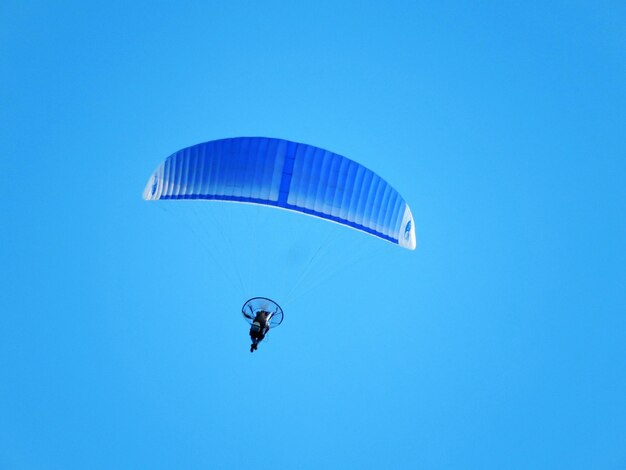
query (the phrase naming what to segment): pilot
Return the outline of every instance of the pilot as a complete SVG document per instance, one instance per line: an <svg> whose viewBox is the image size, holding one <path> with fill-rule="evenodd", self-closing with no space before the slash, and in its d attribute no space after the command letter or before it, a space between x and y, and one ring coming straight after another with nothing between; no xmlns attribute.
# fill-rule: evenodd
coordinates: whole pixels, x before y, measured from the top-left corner
<svg viewBox="0 0 626 470"><path fill-rule="evenodd" d="M251 325L250 331L250 335L252 342L250 352L252 352L258 348L258 343L263 340L270 328L269 323L270 316L269 312L263 310L259 310L256 314Z"/></svg>

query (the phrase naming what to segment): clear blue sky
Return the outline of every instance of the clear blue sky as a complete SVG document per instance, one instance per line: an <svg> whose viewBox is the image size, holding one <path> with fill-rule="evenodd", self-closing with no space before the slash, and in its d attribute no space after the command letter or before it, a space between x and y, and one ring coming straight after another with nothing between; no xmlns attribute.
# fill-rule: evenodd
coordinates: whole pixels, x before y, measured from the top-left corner
<svg viewBox="0 0 626 470"><path fill-rule="evenodd" d="M0 211L0 469L212 468L463 469L626 469L626 10L623 2L318 2L168 1L49 2L4 0L0 6ZM244 206L187 206L144 202L140 196L151 171L174 150L203 141L234 136L280 137L324 147L359 161L384 177L408 200L417 222L418 249L413 253L357 232L290 213ZM249 354L246 326L238 312L247 295L270 295L285 304L285 321L255 353ZM240 251L228 244L252 237L251 224L262 234ZM287 292L304 271L293 301ZM318 247L325 256L307 262Z"/></svg>

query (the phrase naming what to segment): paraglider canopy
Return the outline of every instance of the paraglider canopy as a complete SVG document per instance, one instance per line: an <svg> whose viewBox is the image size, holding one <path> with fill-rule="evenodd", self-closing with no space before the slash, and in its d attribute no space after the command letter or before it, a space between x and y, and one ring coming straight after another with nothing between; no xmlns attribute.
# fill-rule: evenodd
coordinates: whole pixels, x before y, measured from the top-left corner
<svg viewBox="0 0 626 470"><path fill-rule="evenodd" d="M284 316L283 310L277 303L270 299L262 297L254 297L245 302L242 308L242 313L246 321L250 324L252 324L258 311L264 311L268 313L270 328L274 328L282 323Z"/></svg>
<svg viewBox="0 0 626 470"><path fill-rule="evenodd" d="M281 139L260 137L240 137L206 142L182 149L169 156L154 172L147 183L142 197L147 200L164 200L195 199L255 204L274 207L324 219L364 232L410 250L416 249L415 223L410 208L401 195L387 182L371 170L352 160L324 149Z"/></svg>

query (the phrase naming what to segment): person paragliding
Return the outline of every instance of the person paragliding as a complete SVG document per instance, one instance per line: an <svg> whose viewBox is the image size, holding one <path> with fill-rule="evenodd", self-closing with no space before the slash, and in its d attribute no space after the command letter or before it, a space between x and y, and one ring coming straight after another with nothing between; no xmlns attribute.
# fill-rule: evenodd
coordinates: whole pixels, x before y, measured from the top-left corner
<svg viewBox="0 0 626 470"><path fill-rule="evenodd" d="M270 313L264 310L259 310L256 314L251 325L250 330L250 336L252 341L251 348L251 352L258 348L258 343L263 340L270 328L269 323Z"/></svg>
<svg viewBox="0 0 626 470"><path fill-rule="evenodd" d="M235 137L204 142L181 149L172 154L155 169L144 188L143 196L144 200L199 200L253 204L281 209L327 220L363 232L409 250L416 250L415 222L409 206L400 193L381 177L358 162L330 151L310 145L276 138L258 137ZM270 299L258 297L248 300L243 308L243 316L250 325L251 353L255 350L271 329L280 324L283 318L283 310Z"/></svg>
<svg viewBox="0 0 626 470"><path fill-rule="evenodd" d="M242 313L244 317L250 324L250 329L249 333L252 343L250 347L250 352L254 352L258 348L258 344L262 341L271 328L281 324L284 316L282 309L277 303L269 299L261 297L256 297L247 301L242 308Z"/></svg>

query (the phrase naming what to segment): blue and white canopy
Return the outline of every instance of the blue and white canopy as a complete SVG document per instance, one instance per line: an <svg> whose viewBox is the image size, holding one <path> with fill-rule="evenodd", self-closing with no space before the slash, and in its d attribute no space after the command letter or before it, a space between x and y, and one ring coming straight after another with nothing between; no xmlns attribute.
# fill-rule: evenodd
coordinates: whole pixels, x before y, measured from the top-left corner
<svg viewBox="0 0 626 470"><path fill-rule="evenodd" d="M241 137L211 141L182 149L169 156L153 173L142 195L147 200L187 199L219 200L272 206L322 218L362 231L412 250L416 247L415 228L412 214L404 199L385 181L369 169L345 157L313 146L280 139L259 137Z"/></svg>

